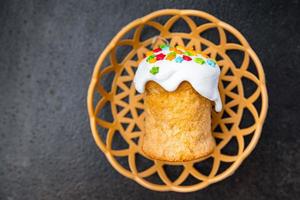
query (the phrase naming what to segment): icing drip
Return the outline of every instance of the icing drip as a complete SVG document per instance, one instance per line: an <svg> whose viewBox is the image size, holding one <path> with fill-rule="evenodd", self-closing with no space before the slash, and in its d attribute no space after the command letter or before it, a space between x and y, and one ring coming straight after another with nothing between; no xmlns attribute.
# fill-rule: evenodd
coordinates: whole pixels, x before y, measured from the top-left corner
<svg viewBox="0 0 300 200"><path fill-rule="evenodd" d="M215 109L218 113L222 108L222 104L218 88L218 83L220 72L219 67L214 60L207 58L200 53L193 50L182 47L171 48L166 45L162 45L161 47L152 51L147 53L147 57L141 61L134 78L134 84L137 91L143 93L145 89L145 86L148 81L153 81L157 83L166 90L170 92L175 91L182 81L188 81L197 92L208 99L215 102Z"/></svg>

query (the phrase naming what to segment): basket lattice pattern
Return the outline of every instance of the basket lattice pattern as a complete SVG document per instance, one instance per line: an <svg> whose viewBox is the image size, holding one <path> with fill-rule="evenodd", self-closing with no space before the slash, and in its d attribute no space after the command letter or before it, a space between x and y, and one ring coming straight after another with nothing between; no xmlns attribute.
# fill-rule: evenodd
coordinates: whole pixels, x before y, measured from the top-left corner
<svg viewBox="0 0 300 200"><path fill-rule="evenodd" d="M267 110L267 96L263 68L258 58L245 39L235 28L204 12L192 10L161 10L134 21L122 29L114 38L101 55L95 67L88 94L88 106L92 131L95 141L115 169L123 175L152 190L186 192L196 191L221 180L231 175L254 148L259 138ZM217 142L217 146L210 156L193 161L172 163L155 160L146 157L141 150L139 139L143 133L144 108L143 101L143 95L136 92L132 81L139 62L144 57L145 53L151 49L152 39L155 34L167 39L172 46L179 45L190 47L200 50L212 58L216 60L221 69L219 88L224 107L222 112L218 113L212 112L212 122L213 135Z"/></svg>

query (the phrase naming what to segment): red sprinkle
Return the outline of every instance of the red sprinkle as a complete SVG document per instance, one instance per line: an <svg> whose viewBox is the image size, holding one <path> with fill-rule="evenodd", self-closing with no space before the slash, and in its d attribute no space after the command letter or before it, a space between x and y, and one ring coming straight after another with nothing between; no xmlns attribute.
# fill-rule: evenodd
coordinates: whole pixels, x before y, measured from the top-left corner
<svg viewBox="0 0 300 200"><path fill-rule="evenodd" d="M163 60L165 56L165 54L161 53L156 55L156 60Z"/></svg>
<svg viewBox="0 0 300 200"><path fill-rule="evenodd" d="M193 59L191 57L184 55L183 54L183 59L187 61L191 61Z"/></svg>
<svg viewBox="0 0 300 200"><path fill-rule="evenodd" d="M157 48L152 51L155 53L157 53L161 51L161 48Z"/></svg>

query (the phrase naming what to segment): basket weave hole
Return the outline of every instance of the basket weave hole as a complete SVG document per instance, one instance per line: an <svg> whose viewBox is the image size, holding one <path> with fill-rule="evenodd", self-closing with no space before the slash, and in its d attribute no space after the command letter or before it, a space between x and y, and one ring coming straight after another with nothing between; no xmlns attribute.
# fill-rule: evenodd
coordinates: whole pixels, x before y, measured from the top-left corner
<svg viewBox="0 0 300 200"><path fill-rule="evenodd" d="M118 163L119 164L125 169L130 172L129 162L128 160L128 156L116 156L114 157L115 159Z"/></svg>
<svg viewBox="0 0 300 200"><path fill-rule="evenodd" d="M201 183L202 181L194 177L193 175L189 174L187 178L186 178L184 182L183 181L181 185L184 186L191 186Z"/></svg>
<svg viewBox="0 0 300 200"><path fill-rule="evenodd" d="M97 118L107 122L111 122L110 123L114 121L114 116L113 118L111 107L111 103L108 101L106 101L104 105L100 108L99 109L97 113L96 111L96 116Z"/></svg>
<svg viewBox="0 0 300 200"><path fill-rule="evenodd" d="M98 135L101 139L101 141L106 141L107 137L107 132L108 134L109 129L102 127L104 126L98 125L97 124L96 128L98 132Z"/></svg>
<svg viewBox="0 0 300 200"><path fill-rule="evenodd" d="M238 127L241 129L244 129L249 127L255 124L255 119L251 111L250 112L248 108L244 108L243 111L241 120Z"/></svg>
<svg viewBox="0 0 300 200"><path fill-rule="evenodd" d="M259 89L257 84L252 80L244 76L241 79L243 85L244 95L245 98L248 98L254 94L257 89Z"/></svg>
<svg viewBox="0 0 300 200"><path fill-rule="evenodd" d="M116 58L118 63L120 64L124 62L126 57L127 57L130 52L134 49L133 46L129 45L120 45L116 47Z"/></svg>
<svg viewBox="0 0 300 200"><path fill-rule="evenodd" d="M110 61L110 59L108 55L105 59L100 72L99 74L99 78L98 87L103 87L103 88L108 94L111 90L113 81L115 76L115 72L113 67Z"/></svg>
<svg viewBox="0 0 300 200"><path fill-rule="evenodd" d="M164 170L166 174L170 181L174 182L179 176L180 176L184 169L184 167L180 165L166 165L166 163L163 167Z"/></svg>
<svg viewBox="0 0 300 200"><path fill-rule="evenodd" d="M252 140L252 139L254 135L254 131L253 131L248 134L244 136L243 135L245 149L246 149Z"/></svg>
<svg viewBox="0 0 300 200"><path fill-rule="evenodd" d="M161 31L162 30L157 29L157 28L152 26L148 24L143 25L140 37L140 41L143 42L150 39L151 41L153 37L160 35ZM150 51L150 48L149 49Z"/></svg>
<svg viewBox="0 0 300 200"><path fill-rule="evenodd" d="M226 171L233 163L234 162L228 162L220 161L220 165L216 174L217 175L219 175Z"/></svg>
<svg viewBox="0 0 300 200"><path fill-rule="evenodd" d="M161 179L157 172L149 176L144 178L145 180L153 184L161 185L165 185Z"/></svg>
<svg viewBox="0 0 300 200"><path fill-rule="evenodd" d="M220 43L220 34L217 28L210 28L208 29L207 29L200 33L200 37L201 37L215 44L215 45L219 45Z"/></svg>
<svg viewBox="0 0 300 200"><path fill-rule="evenodd" d="M194 168L202 174L206 176L208 176L211 172L213 165L214 161L213 157L210 157L206 159L201 161L201 162L194 163Z"/></svg>
<svg viewBox="0 0 300 200"><path fill-rule="evenodd" d="M221 149L221 153L226 155L230 155L235 156L233 155L238 155L239 147L239 145L236 137L232 137L226 145Z"/></svg>
<svg viewBox="0 0 300 200"><path fill-rule="evenodd" d="M191 27L191 23L187 22L184 18L181 17L177 19L171 26L169 30L171 32L187 33L191 33L193 31ZM178 17L176 16L175 16L174 19ZM186 18L188 18L187 16Z"/></svg>
<svg viewBox="0 0 300 200"><path fill-rule="evenodd" d="M201 25L209 23L210 23L212 22L207 19L201 17L195 16L189 16L190 19L193 20L193 21L196 25L198 27Z"/></svg>
<svg viewBox="0 0 300 200"><path fill-rule="evenodd" d="M226 37L227 43L240 44L241 46L241 43L239 39L232 33L229 31L225 29L224 30L224 31L226 35Z"/></svg>
<svg viewBox="0 0 300 200"><path fill-rule="evenodd" d="M100 82L101 86L100 84L99 87L103 87L103 88L108 94L111 90L113 81L115 75L114 71L110 71L110 72L103 74L102 77L99 82Z"/></svg>
<svg viewBox="0 0 300 200"><path fill-rule="evenodd" d="M148 169L154 165L154 162L153 161L148 159L144 156L139 153L136 153L135 156L135 162L138 172L142 172Z"/></svg>
<svg viewBox="0 0 300 200"><path fill-rule="evenodd" d="M242 65L244 61L245 55L246 54L242 51L233 49L228 49L230 50L226 50L226 54L230 59L233 63L235 68L240 68Z"/></svg>
<svg viewBox="0 0 300 200"><path fill-rule="evenodd" d="M114 133L111 146L112 148L112 150L122 150L127 149L129 148L129 144L126 142L121 134L117 129ZM124 132L123 134L125 134Z"/></svg>

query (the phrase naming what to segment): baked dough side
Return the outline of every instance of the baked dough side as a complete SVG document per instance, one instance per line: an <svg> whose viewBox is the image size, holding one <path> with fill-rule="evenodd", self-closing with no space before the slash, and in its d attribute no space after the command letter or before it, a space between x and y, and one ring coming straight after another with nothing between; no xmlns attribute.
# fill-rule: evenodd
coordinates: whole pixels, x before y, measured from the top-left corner
<svg viewBox="0 0 300 200"><path fill-rule="evenodd" d="M196 159L207 155L212 152L216 144L211 132L211 101L200 95L196 92L188 82L184 81L179 86L174 92L169 92L165 90L158 84L150 80L146 85L145 102L145 134L142 140L142 149L145 154L154 159L169 161L187 161Z"/></svg>

